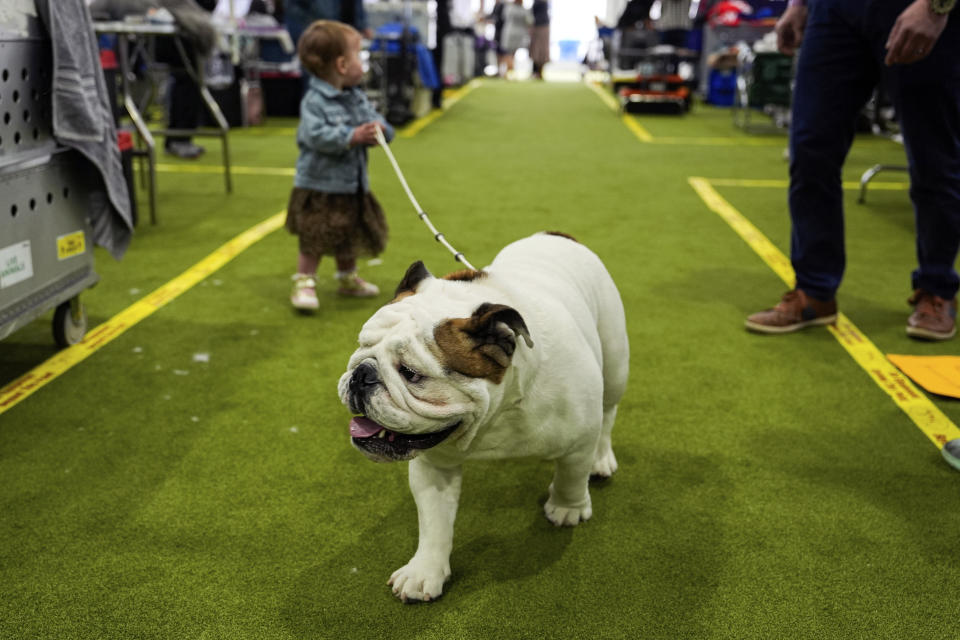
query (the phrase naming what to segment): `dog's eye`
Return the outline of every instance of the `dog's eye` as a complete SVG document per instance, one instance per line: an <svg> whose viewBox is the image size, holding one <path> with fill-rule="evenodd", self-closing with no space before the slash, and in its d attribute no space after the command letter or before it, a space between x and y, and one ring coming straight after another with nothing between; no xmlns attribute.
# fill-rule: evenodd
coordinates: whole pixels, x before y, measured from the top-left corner
<svg viewBox="0 0 960 640"><path fill-rule="evenodd" d="M398 371L407 381L412 383L416 383L422 380L423 376L402 364L398 365Z"/></svg>

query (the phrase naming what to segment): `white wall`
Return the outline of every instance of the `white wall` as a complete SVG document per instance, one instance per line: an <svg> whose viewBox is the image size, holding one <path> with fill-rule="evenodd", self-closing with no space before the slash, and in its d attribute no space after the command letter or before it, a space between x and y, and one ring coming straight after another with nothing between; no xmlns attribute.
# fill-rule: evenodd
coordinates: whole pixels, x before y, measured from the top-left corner
<svg viewBox="0 0 960 640"><path fill-rule="evenodd" d="M627 0L552 0L550 5L551 13L551 59L559 59L559 41L564 40L579 40L578 54L577 59L581 61L586 54L588 44L598 36L594 17L599 17L605 24L614 24L625 6Z"/></svg>

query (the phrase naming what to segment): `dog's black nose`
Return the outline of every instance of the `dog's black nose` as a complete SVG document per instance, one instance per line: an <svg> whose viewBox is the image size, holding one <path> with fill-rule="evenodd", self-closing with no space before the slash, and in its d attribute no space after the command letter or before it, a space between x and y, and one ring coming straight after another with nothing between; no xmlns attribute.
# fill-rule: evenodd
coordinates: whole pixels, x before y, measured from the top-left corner
<svg viewBox="0 0 960 640"><path fill-rule="evenodd" d="M355 370L351 380L351 388L364 389L368 387L373 386L379 383L379 379L377 371L370 363L361 363Z"/></svg>
<svg viewBox="0 0 960 640"><path fill-rule="evenodd" d="M380 382L378 373L375 367L368 363L362 363L355 369L350 381L349 386L351 405L351 409L356 413L362 413L367 397Z"/></svg>

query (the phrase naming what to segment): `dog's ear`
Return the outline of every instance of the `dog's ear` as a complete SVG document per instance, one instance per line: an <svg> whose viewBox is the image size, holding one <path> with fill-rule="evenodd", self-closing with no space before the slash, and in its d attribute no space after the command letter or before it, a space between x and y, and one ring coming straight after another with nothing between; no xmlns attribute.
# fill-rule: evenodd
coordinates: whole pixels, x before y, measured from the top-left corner
<svg viewBox="0 0 960 640"><path fill-rule="evenodd" d="M396 290L394 295L395 299L399 297L403 294L412 294L416 292L416 288L423 280L434 277L427 269L422 261L415 261L407 270Z"/></svg>
<svg viewBox="0 0 960 640"><path fill-rule="evenodd" d="M469 318L450 319L436 326L434 332L435 341L443 354L446 365L455 371L473 377L483 377L499 383L511 361L516 348L516 337L520 335L531 349L533 344L529 331L521 315L514 308L500 304L484 303L477 308Z"/></svg>
<svg viewBox="0 0 960 640"><path fill-rule="evenodd" d="M504 324L516 335L522 336L528 347L532 349L533 343L529 331L521 315L514 308L500 304L484 303L475 310L471 317L468 329L475 337L486 340L487 344L496 344L501 346L507 356L511 356L516 345L515 337L504 331L500 324Z"/></svg>

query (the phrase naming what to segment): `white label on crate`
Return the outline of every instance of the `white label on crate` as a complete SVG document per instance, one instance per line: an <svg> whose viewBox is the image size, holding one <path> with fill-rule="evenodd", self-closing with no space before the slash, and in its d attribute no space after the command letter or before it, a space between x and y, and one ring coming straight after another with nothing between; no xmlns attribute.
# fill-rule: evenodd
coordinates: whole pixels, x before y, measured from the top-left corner
<svg viewBox="0 0 960 640"><path fill-rule="evenodd" d="M32 277L33 273L31 248L29 240L0 249L0 288L8 287Z"/></svg>

